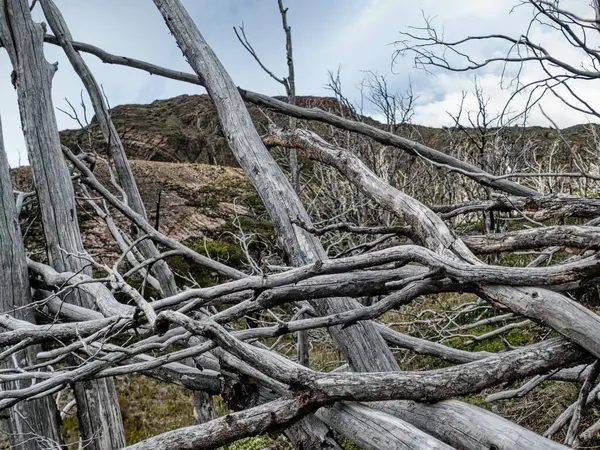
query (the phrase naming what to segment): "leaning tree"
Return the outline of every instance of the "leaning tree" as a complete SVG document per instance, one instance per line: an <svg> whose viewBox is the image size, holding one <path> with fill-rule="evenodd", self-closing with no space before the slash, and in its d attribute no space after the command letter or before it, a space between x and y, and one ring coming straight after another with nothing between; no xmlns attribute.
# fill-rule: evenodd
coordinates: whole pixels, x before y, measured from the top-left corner
<svg viewBox="0 0 600 450"><path fill-rule="evenodd" d="M365 449L556 449L593 444L600 426L593 418L599 393L600 321L593 295L600 272L598 220L600 200L588 194L597 187L597 158L577 172L541 173L533 164L524 164L520 173L503 174L452 148L438 150L409 138L410 125L375 126L342 101L339 112L298 106L295 101L291 37L283 2L277 1L286 35L289 75L280 79L288 93L288 102L237 87L179 0L153 0L192 71L183 73L74 41L54 0L38 0L52 33L33 21L26 0L0 0L0 42L9 55L35 190L23 193L13 188L0 139L0 236L1 374L0 409L8 410L10 443L21 449L55 448L63 446L54 394L72 387L81 429L80 446L101 449L127 446L113 378L138 373L194 391L197 424L160 434L126 447L134 449L215 449L242 438L278 431L297 449L341 449L341 436ZM89 53L110 64L117 64L204 87L213 102L226 143L257 192L272 223L285 266L257 260L248 271L233 267L185 246L150 223L120 137L98 83L80 53ZM51 97L52 77L57 67L44 60L43 43L60 46L89 94L106 152L64 147L60 141ZM527 396L548 382L576 385L579 395L556 418L545 433L525 427L473 402L474 395L484 393L488 401ZM597 52L584 37L597 29L597 21L562 10L556 2L529 0L536 9L535 20L550 24L595 61ZM104 223L121 254L110 264L94 259L83 246L77 212L83 203ZM322 195L310 175L299 171L299 157L338 193L360 193L360 213L329 213L325 224L315 224L315 205L328 200L325 211L335 211L334 199ZM18 223L25 202L38 206L48 256L41 261L28 258ZM594 70L564 65L526 37L490 36L532 53L519 53L518 62L535 61L564 69L574 78L593 79ZM425 36L411 34L401 51L416 51L418 64L444 65L436 54L438 47L459 51L463 41L445 42L429 27ZM168 259L176 254L219 275L221 283L179 287ZM410 183L411 172L451 181L442 188L466 193L443 203L437 189L426 199ZM318 369L308 358L317 339L336 346L345 360L329 373ZM590 182L570 195L544 192L543 177L582 178ZM489 212L501 212L516 225L502 234L471 231ZM284 128L275 120L262 136L251 119L246 104L258 105L271 115L292 118ZM292 184L274 156L274 147L291 151ZM369 151L394 155L393 173L369 162ZM548 88L569 86L562 74L550 73L541 83ZM527 330L529 339L515 346L504 335L511 330ZM473 343L497 337L504 347L475 351ZM231 412L218 418L212 405L214 396L223 397ZM325 124L334 139L328 140L312 130L310 123ZM455 304L443 310L434 299L451 296ZM93 168L101 163L111 175L105 183ZM375 96L383 104L393 99L381 88ZM240 40L259 62L258 56L243 33ZM293 344L285 352L276 350L283 341ZM130 281L135 275L145 280L141 286ZM388 319L411 316L399 324ZM485 255L496 255L494 266Z"/></svg>

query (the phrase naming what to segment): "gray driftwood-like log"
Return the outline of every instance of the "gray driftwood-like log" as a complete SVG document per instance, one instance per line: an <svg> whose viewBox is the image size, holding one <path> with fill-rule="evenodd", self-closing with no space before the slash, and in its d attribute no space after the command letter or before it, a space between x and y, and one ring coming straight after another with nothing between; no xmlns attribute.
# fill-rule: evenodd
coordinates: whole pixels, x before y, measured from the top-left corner
<svg viewBox="0 0 600 450"><path fill-rule="evenodd" d="M600 249L600 236L596 227L588 226L565 225L563 226L551 226L538 229L530 229L483 235L474 235L460 236L466 245L475 253L482 254L534 249L546 247L559 246L580 249Z"/></svg>
<svg viewBox="0 0 600 450"><path fill-rule="evenodd" d="M51 96L52 79L57 67L45 61L43 50L44 26L33 22L27 0L3 0L0 10L0 37L13 65L21 122L40 206L49 260L56 270L78 272L85 269L87 262L79 257L85 254L79 231L73 188L68 170L62 154L55 114ZM90 449L120 448L125 442L123 426L113 381L106 378L75 385L82 438ZM93 308L94 299L74 294L68 299L82 306Z"/></svg>
<svg viewBox="0 0 600 450"><path fill-rule="evenodd" d="M30 305L31 301L24 247L18 220L6 155L3 144L1 120L0 122L0 311L7 314L8 321L21 320L33 322L34 316ZM20 450L34 450L47 448L48 443L53 446L59 446L62 442L58 420L58 412L52 396L17 404L9 410L9 437L12 448ZM39 346L31 346L0 361L0 368L17 371L36 362L35 356L39 350ZM22 380L1 384L0 390L18 389L29 385L31 381ZM22 342L19 338L15 343ZM6 329L0 326L1 331Z"/></svg>
<svg viewBox="0 0 600 450"><path fill-rule="evenodd" d="M223 348L242 359L253 363L255 367L285 382L298 382L296 389L304 389L301 395L305 402L303 411L298 410L290 403L296 419L333 399L356 398L401 398L426 399L429 392L433 395L451 396L464 390L477 389L479 384L492 384L505 377L518 376L517 372L526 373L538 364L544 360L554 365L569 354L574 361L585 355L577 347L560 339L537 345L535 349L519 351L519 356L508 355L491 357L471 364L464 372L459 367L419 373L394 373L366 374L348 373L313 375L311 371L275 355L238 342L229 336L227 332L210 322L196 322L183 315L175 313L163 313L163 319L180 322L195 333L215 338ZM335 408L343 419L334 428L344 429L343 425L358 420L365 422L357 428L374 432L368 425L370 414L375 423L386 423L399 434L393 442L408 442L409 438L414 440L411 448L450 448L405 424L391 420L384 415L378 422L378 412L368 408L350 413L342 406ZM198 445L199 435L206 438L204 426L198 426L166 433L143 442L131 448L157 448L161 445L171 448L193 448ZM242 429L253 430L257 422L255 414L263 411L264 406L245 410L248 415L240 413L231 416L229 425L236 424L236 429L222 430L224 434L214 433L222 439L211 445L220 445L236 439ZM521 448L563 448L543 439L536 439L534 433L524 433L526 437ZM357 439L368 448L378 448L379 443L386 442L384 448L391 448L389 433L375 433L384 441L371 441L369 433ZM498 443L497 448L515 448L513 438L483 436L479 439L488 439L492 448ZM264 424L263 432L279 425L278 411L274 411L271 417L272 421ZM507 425L501 420L493 420L491 413L489 429ZM429 382L441 385L442 389L428 389ZM479 442L459 448L481 448ZM334 420L330 410L323 413L328 420ZM349 433L356 439L358 430L354 426ZM505 363L495 364L497 358L503 359ZM411 410L409 402L405 402L408 410L407 416ZM491 368L502 368L498 372ZM465 377L465 373L469 373L471 377ZM464 438L457 441L467 442Z"/></svg>
<svg viewBox="0 0 600 450"><path fill-rule="evenodd" d="M274 223L279 240L293 262L299 264L325 259L326 255L320 243L306 231L293 224L291 218L298 218L309 224L310 220L292 187L262 142L251 120L238 91L213 51L206 43L180 2L156 0L156 4L190 64L197 74L206 81L206 87L215 104L223 131L239 163L249 176L262 199ZM363 323L345 329L333 328L332 333L354 367L358 370L395 370L398 366L383 340L371 324ZM350 299L336 301L321 302L314 305L321 315L347 310L358 305Z"/></svg>
<svg viewBox="0 0 600 450"><path fill-rule="evenodd" d="M493 449L504 450L566 450L568 447L547 439L540 439L539 435L523 427L516 428L513 423L497 415L478 407L454 400L449 400L432 404L426 404L408 401L404 402L375 402L373 406L427 431L431 435L447 441L452 441L457 449L470 448L481 450ZM439 419L435 424L430 423L433 416ZM473 428L468 434L464 433L465 428Z"/></svg>
<svg viewBox="0 0 600 450"><path fill-rule="evenodd" d="M390 414L383 414L377 410L359 403L339 402L330 407L322 407L315 415L338 433L348 436L362 448L368 449L391 450L411 450L418 448L437 450L450 450L454 448L427 434L410 424Z"/></svg>

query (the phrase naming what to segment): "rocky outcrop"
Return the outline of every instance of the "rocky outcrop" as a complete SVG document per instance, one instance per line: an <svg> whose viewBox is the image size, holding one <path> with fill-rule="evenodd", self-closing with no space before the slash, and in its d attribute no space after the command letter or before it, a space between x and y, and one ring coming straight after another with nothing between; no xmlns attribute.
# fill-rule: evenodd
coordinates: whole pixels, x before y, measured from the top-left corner
<svg viewBox="0 0 600 450"><path fill-rule="evenodd" d="M130 159L178 163L198 163L225 166L238 166L220 130L215 108L207 94L201 95L184 95L165 100L159 100L147 105L120 105L111 110L112 117ZM485 138L488 148L500 146L503 154L515 160L522 157L525 148L529 159L534 151L537 159L552 154L553 159L567 164L580 152L597 155L600 145L600 135L597 126L579 125L558 132L550 128L538 127L509 127L502 130L487 130ZM477 130L463 130L427 127L415 125L403 125L396 128L395 132L441 151L461 152L461 157L469 157L477 163L480 157L478 147L482 140ZM106 147L96 122L92 117L89 128L61 131L62 142L76 152L92 149L102 155L106 155ZM288 122L287 117L258 107L252 104L246 104L259 133L266 133L270 121L284 128ZM304 107L321 109L349 117L350 112L333 97L297 97L297 104ZM299 121L299 126L309 128L327 139L343 142L344 133L329 126L316 122ZM385 126L370 118L360 116L360 120L385 129Z"/></svg>
<svg viewBox="0 0 600 450"><path fill-rule="evenodd" d="M161 232L183 242L193 242L217 237L221 230L227 230L233 219L240 217L255 221L261 214L260 200L248 180L240 169L231 167L184 163L170 163L151 161L132 160L131 164L150 222L156 224L159 196L160 208L158 225ZM89 253L102 262L113 261L118 254L118 250L104 222L97 217L85 202L78 200L78 217L85 246ZM37 211L37 207L34 203L21 214L26 243L30 255L44 258L43 234ZM33 188L29 167L12 170L13 183L16 188L27 192ZM104 164L98 164L94 173L106 186L110 187L108 172ZM111 210L119 225L129 231L129 222L116 211Z"/></svg>

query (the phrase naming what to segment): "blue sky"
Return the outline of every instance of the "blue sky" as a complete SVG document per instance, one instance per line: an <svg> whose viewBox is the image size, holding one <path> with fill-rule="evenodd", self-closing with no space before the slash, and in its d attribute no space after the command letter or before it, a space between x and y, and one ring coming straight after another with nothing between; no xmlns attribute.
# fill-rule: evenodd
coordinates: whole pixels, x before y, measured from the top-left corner
<svg viewBox="0 0 600 450"><path fill-rule="evenodd" d="M436 16L436 23L450 38L495 31L513 34L521 33L529 20L529 10L524 8L511 12L518 0L473 1L462 0L287 0L289 22L292 27L298 95L330 95L325 88L328 71L340 68L347 97L358 98L357 87L366 69L387 75L393 89L404 90L410 77L415 92L419 97L414 122L438 127L452 123L449 114L456 112L463 90L471 89L473 74L441 73L434 77L413 68L411 58L400 59L391 75L390 70L393 42L399 38L398 32L412 25L423 25L422 14ZM184 4L236 83L245 88L272 95L283 94L283 88L267 76L239 44L232 29L243 22L248 36L266 65L279 75L286 74L284 39L276 0L183 0ZM135 57L174 69L190 71L154 4L148 0L55 0L65 17L75 39L95 45L115 54ZM112 106L127 103L149 103L153 100L203 92L199 87L164 79L131 69L103 64L93 56L84 55L98 81L102 84ZM11 166L27 163L26 151L21 134L15 93L10 84L11 69L7 55L0 48L0 108L5 146ZM56 107L67 108L65 97L77 105L82 86L59 47L45 45L46 57L50 62L59 61L59 69L54 79L53 96ZM501 109L508 94L499 88L500 68L488 68L480 74L486 94L491 96L490 108ZM556 100L549 99L544 108L561 127L583 122L588 118L570 112ZM542 33L539 38L562 52L570 52L556 38ZM77 127L72 120L56 111L60 129ZM472 47L475 54L485 55L499 50L488 44ZM532 123L548 126L548 122L539 113L531 117ZM579 7L585 7L588 0L564 0ZM33 18L43 21L41 8L37 5ZM588 96L600 96L590 86ZM536 75L533 68L526 76Z"/></svg>

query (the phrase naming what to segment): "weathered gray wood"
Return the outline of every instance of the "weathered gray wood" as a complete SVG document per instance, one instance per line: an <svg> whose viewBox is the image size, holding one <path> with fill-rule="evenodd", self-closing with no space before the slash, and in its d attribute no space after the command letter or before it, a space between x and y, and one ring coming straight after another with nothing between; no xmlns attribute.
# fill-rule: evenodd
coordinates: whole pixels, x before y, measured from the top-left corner
<svg viewBox="0 0 600 450"><path fill-rule="evenodd" d="M68 170L62 154L56 119L51 97L52 78L57 68L46 61L43 54L44 27L32 21L27 0L3 0L0 10L0 36L13 65L22 126L40 206L49 260L59 272L78 272L86 267L86 262L78 258L84 251L79 232L74 194ZM123 427L115 389L111 379L90 381L86 386L76 385L75 390L79 405L78 412L83 439L89 449L120 448L125 442ZM94 300L78 295L72 295L69 300L92 308Z"/></svg>
<svg viewBox="0 0 600 450"><path fill-rule="evenodd" d="M518 426L504 418L478 407L454 400L449 400L432 404L427 404L408 401L380 402L375 402L371 405L410 423L445 442L452 442L455 447L461 449L488 450L565 450L569 448L543 437L528 429ZM465 429L470 429L469 433L464 433Z"/></svg>
<svg viewBox="0 0 600 450"><path fill-rule="evenodd" d="M454 205L431 205L430 209L439 214L444 219L448 219L458 215L480 211L503 211L507 212L518 210L522 211L528 216L537 221L555 218L572 217L596 218L600 213L600 199L580 197L569 195L548 194L532 196L527 198L508 196L495 196L491 199L485 200L476 200Z"/></svg>
<svg viewBox="0 0 600 450"><path fill-rule="evenodd" d="M427 434L410 424L394 416L358 403L339 402L332 406L319 409L315 415L326 423L330 428L343 435L348 437L362 448L366 450L413 450L417 449L444 450L450 450L454 448Z"/></svg>
<svg viewBox="0 0 600 450"><path fill-rule="evenodd" d="M466 235L461 237L470 250L477 254L496 253L540 248L544 247L563 246L580 249L600 249L600 235L597 227L587 226L565 225L563 226L553 226L482 235Z"/></svg>
<svg viewBox="0 0 600 450"><path fill-rule="evenodd" d="M275 132L275 142L304 147L310 157L335 167L362 191L384 208L404 216L405 220L417 233L426 247L453 260L470 263L476 272L486 267L447 226L444 221L419 201L394 188L379 178L357 157L346 149L331 145L314 133L307 130L297 130L293 132ZM471 280L478 284L478 293L488 299L504 305L518 314L546 324L597 356L600 355L600 336L597 331L600 326L600 317L592 311L563 295L543 288L523 287L513 287L505 285L499 285ZM531 285L540 284L544 279L532 280ZM578 275L585 279L585 272Z"/></svg>
<svg viewBox="0 0 600 450"><path fill-rule="evenodd" d="M106 317L116 316L123 318L132 318L136 309L132 306L123 304L118 302L107 287L102 282L93 282L93 278L86 274L82 274L70 272L62 272L60 273L51 267L39 262L28 260L28 268L39 277L47 286L59 289L65 286L73 286L77 288L76 291L84 294L94 301L94 309L100 312Z"/></svg>
<svg viewBox="0 0 600 450"><path fill-rule="evenodd" d="M421 207L405 199L402 210L414 223L421 226L421 228L417 227L417 231L424 237L427 245L444 255L468 262L475 265L479 265L478 261L468 251L464 251L464 247L460 240L456 240L442 228L437 233L432 229L438 223L426 214L422 214ZM518 298L518 301L514 301L513 306L516 310L527 311L531 314L541 314L542 302L530 302L528 298ZM501 287L500 291L493 286L486 290L486 285L481 288L494 300L512 295L519 291L514 289ZM578 323L583 319L584 327L595 326L595 319L592 317L579 316L574 313L567 321L563 330L571 326ZM589 333L583 337L590 339L586 347L591 349L592 345L597 343L594 339L591 339ZM556 297L554 304L561 305L562 297L559 302ZM496 282L504 282L506 279L495 278ZM560 323L558 316L550 319ZM571 306L567 304L569 312L574 312ZM174 19L170 16L165 18L168 22ZM572 333L572 337L576 335L580 329ZM535 444L540 446L544 443L540 441ZM532 298L537 291L533 291L531 295ZM484 180L489 176L485 173ZM488 269L482 268L482 272ZM302 217L298 216L302 221ZM574 311L578 313L582 311ZM518 427L513 427L518 430ZM447 262L445 261L442 266Z"/></svg>
<svg viewBox="0 0 600 450"><path fill-rule="evenodd" d="M211 394L205 391L193 391L194 413L197 424L203 424L209 422L217 417L214 407L213 398ZM224 447L219 446L218 449L222 449Z"/></svg>
<svg viewBox="0 0 600 450"><path fill-rule="evenodd" d="M31 298L24 247L15 205L7 158L3 145L2 128L0 120L0 311L9 314L10 320L19 320L34 322L33 312L28 306L31 302ZM56 446L62 443L58 419L58 412L52 396L19 404L9 409L9 435L12 448L19 450L33 450L48 448L46 443ZM31 346L0 361L0 369L11 369L36 364L35 354L39 351L39 346ZM29 385L30 381L22 380L1 384L0 390L21 388ZM0 331L5 329L0 326ZM21 342L17 339L14 343Z"/></svg>
<svg viewBox="0 0 600 450"><path fill-rule="evenodd" d="M431 249L452 258L457 258L475 265L482 264L454 234L439 217L418 201L393 188L373 174L356 156L344 149L330 145L318 136L306 130L298 130L293 133L276 132L276 138L286 140L288 145L309 148L308 155L335 167L360 189L386 209L404 215L405 220L419 236L422 242ZM597 347L594 343L596 326L587 327L575 324L575 320L571 320L563 327L559 318L564 312L562 308L567 307L585 320L588 325L595 322L592 312L561 296L561 302L554 302L555 314L549 314L542 308L543 298L559 295L543 289L520 288L486 285L484 289L494 298L521 313L542 314L552 326L559 326L564 333L589 350L597 351ZM478 415L478 409L473 409L468 412L472 419L470 422L458 421L452 425L461 430L455 434L435 434L435 428L428 422L413 422L413 415L396 415L452 445L458 446L465 439L457 440L457 434L477 436L483 429L470 430L479 420L473 418ZM504 448L518 448L519 436L524 430L512 424L512 434L506 439L513 441ZM533 448L546 448L542 436L535 435L528 437L538 446ZM438 416L438 410L433 409L430 418L434 423L444 420L444 416ZM395 407L400 411L409 404L396 404ZM484 436L484 440L493 440L494 435ZM465 410L469 410L470 405L464 405ZM497 432L493 428L484 431ZM277 141L278 145L284 145L282 141ZM577 326L576 330L571 329L573 325ZM517 292L519 298L513 298ZM465 444L463 448L472 448Z"/></svg>
<svg viewBox="0 0 600 450"><path fill-rule="evenodd" d="M159 435L145 440L125 448L129 450L194 450L213 449L249 435L256 435L287 426L293 423L303 416L315 410L325 399L304 394L300 394L295 397L286 399L280 399L208 422L204 424L186 427Z"/></svg>
<svg viewBox="0 0 600 450"><path fill-rule="evenodd" d="M578 347L561 339L539 343L528 348L515 351L514 355L500 354L468 365L423 372L397 372L361 374L347 373L317 374L276 354L236 341L223 329L208 321L194 321L181 314L167 312L162 314L163 319L172 320L183 324L193 332L216 339L221 348L256 366L244 369L247 373L259 371L282 381L296 383L296 388L307 387L302 394L307 402L304 407L309 410L323 402L328 402L333 398L346 399L359 398L363 400L389 398L435 399L439 396L453 396L473 389L478 390L499 382L503 378L511 379L540 371L546 371L553 365L570 359L579 360L584 354ZM504 443L500 448L519 448L521 438L531 449L554 448L551 442L504 420L494 421L494 414L488 414L494 423L485 430L496 432L499 427L505 427L510 423L512 435L507 438L495 436L479 436L477 432L456 439L451 431L450 436L458 442L469 442L467 446L460 445L459 448L495 448L482 446L484 442ZM144 444L153 445L161 444L172 448L192 448L203 428L192 427L167 433L148 440ZM333 414L332 420L340 420L339 429L347 431L350 436L356 436L357 430L342 426L349 420L363 420L364 426L376 433L376 427L371 420L379 415L375 412L368 414L358 413L356 418L349 419L345 413ZM244 417L244 421L253 416L253 411L263 411L267 404L262 407L248 409L238 417ZM253 434L260 432L244 423L239 425L238 431L244 427L244 433ZM397 433L407 427L411 433L419 433L410 426L402 427L396 426ZM437 421L423 426L430 429L435 428ZM399 402L405 406L411 412L411 402ZM418 445L418 439L413 448L424 449L429 447ZM479 410L475 408L470 417L475 419ZM391 439L385 431L380 438ZM439 439L446 440L446 435L439 433ZM274 421L280 412L275 410L273 414ZM211 425L216 426L218 421L214 421ZM465 425L458 421L460 427ZM439 386L434 388L430 383Z"/></svg>
<svg viewBox="0 0 600 450"><path fill-rule="evenodd" d="M107 327L119 323L119 317L112 317L75 323L39 325L34 325L24 320L20 320L13 314L2 314L0 317L0 326L11 331L7 331L0 333L0 347L16 344L26 339L34 343L46 342L55 339L76 339L79 337L86 337Z"/></svg>

